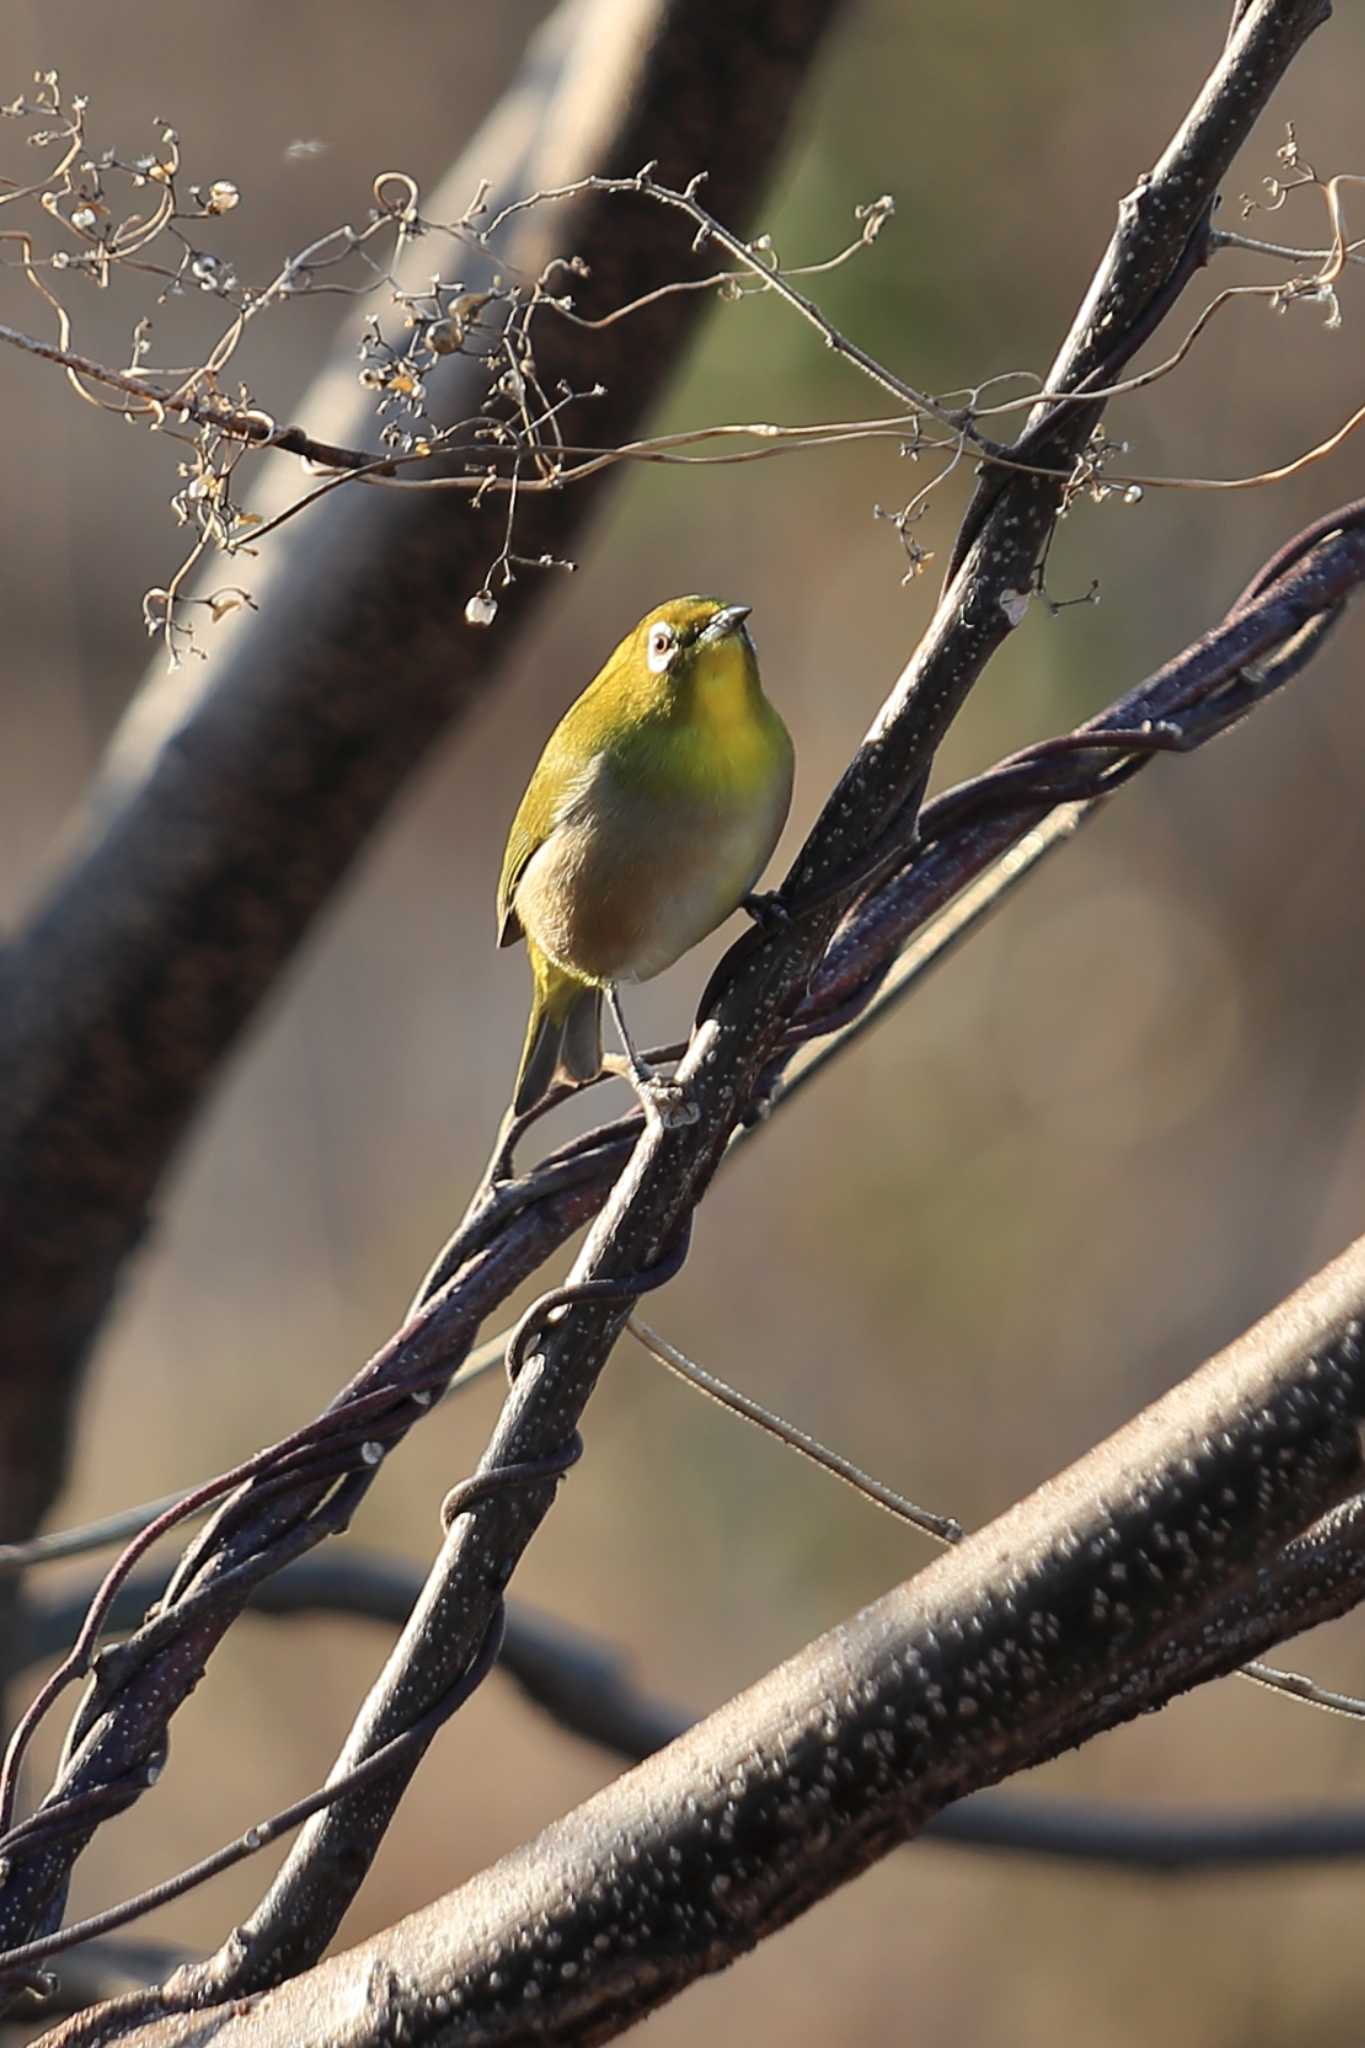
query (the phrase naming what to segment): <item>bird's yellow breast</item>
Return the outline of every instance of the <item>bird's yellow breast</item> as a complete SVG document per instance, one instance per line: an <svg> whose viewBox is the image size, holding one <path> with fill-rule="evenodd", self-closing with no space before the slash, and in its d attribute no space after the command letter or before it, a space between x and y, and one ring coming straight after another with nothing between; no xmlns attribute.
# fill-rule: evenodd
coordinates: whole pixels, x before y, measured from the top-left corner
<svg viewBox="0 0 1365 2048"><path fill-rule="evenodd" d="M561 969L591 983L644 980L662 971L731 914L766 865L784 823L792 787L793 753L785 726L762 692L752 641L742 629L743 611L717 635L704 630L722 609L711 599L676 600L629 635L556 728L517 815L504 864L499 914ZM651 635L665 615L669 621L659 661L650 658Z"/></svg>
<svg viewBox="0 0 1365 2048"><path fill-rule="evenodd" d="M719 800L763 795L785 759L790 776L790 742L784 725L760 690L751 654L740 642L723 643L700 668L690 687L683 713L670 723L665 776L692 784L700 797L710 791Z"/></svg>
<svg viewBox="0 0 1365 2048"><path fill-rule="evenodd" d="M524 872L516 897L517 917L545 952L562 966L593 981L640 981L660 973L731 914L766 865L785 821L792 787L792 747L786 728L757 685L752 660L731 660L723 647L690 686L686 702L617 734Z"/></svg>

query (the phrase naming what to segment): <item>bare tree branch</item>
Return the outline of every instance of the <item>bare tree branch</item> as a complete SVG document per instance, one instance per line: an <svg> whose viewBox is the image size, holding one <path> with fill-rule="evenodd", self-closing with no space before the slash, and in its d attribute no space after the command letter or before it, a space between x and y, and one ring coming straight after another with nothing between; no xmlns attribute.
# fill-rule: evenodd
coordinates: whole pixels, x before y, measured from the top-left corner
<svg viewBox="0 0 1365 2048"><path fill-rule="evenodd" d="M508 1359L517 1381L479 1469L476 1512L458 1513L424 1595L337 1762L346 1773L445 1695L478 1654L520 1555L550 1506L597 1376L635 1298L683 1255L690 1218L845 905L909 844L931 758L953 714L1015 622L1058 501L1053 484L1012 476L991 504L928 631L816 824L780 895L792 916L786 930L750 932L726 957L703 1002L701 1023L678 1073L699 1114L691 1127L646 1129L563 1288L545 1297ZM1047 385L1066 391L1101 367L1110 377L1126 346L1144 339L1216 195L1218 182L1304 38L1325 17L1321 0L1255 0L1156 170L1122 211L1118 232ZM404 1771L338 1800L307 1825L258 1911L205 1971L204 1996L236 1996L304 1968L335 1929L403 1791ZM1050 462L1077 455L1093 425L1093 408L1074 404L1049 423L1044 442Z"/></svg>
<svg viewBox="0 0 1365 2048"><path fill-rule="evenodd" d="M76 1718L58 1781L35 1815L11 1828L0 1844L8 1866L0 1908L22 1951L36 1906L50 1897L99 1820L140 1796L157 1768L171 1716L196 1681L214 1645L256 1588L303 1550L344 1526L385 1455L446 1385L480 1318L600 1204L639 1123L638 1115L563 1146L529 1176L487 1186L436 1268L431 1298L321 1418L216 1482L179 1498L158 1523L162 1529L243 1478L252 1482L197 1539L149 1616L123 1647L100 1655L95 1684ZM924 888L918 899L899 874L869 893L837 934L781 1054L868 1003L885 965L920 916L933 913L980 861L1000 852L990 828L1003 817L1007 835L1025 833L1037 802L1052 801L1066 813L1125 779L1156 751L1196 744L1246 711L1296 671L1365 572L1362 507L1347 507L1282 549L1218 629L1080 732L1041 745L937 800L923 815L924 848L912 865ZM146 1526L106 1581L72 1651L25 1714L5 1762L10 1786L20 1748L65 1683L88 1672L101 1614L107 1624L120 1582L155 1532ZM335 1777L333 1799L351 1798L354 1769L370 1783L422 1749L469 1687L468 1666L423 1715ZM244 1852L230 1847L159 1890L179 1891ZM123 1924L152 1901L150 1895L99 1918L101 1925ZM558 1454L515 1478L545 1478L565 1465ZM459 1500L502 1483L484 1478L455 1491ZM272 1822L271 1837L301 1816Z"/></svg>
<svg viewBox="0 0 1365 2048"><path fill-rule="evenodd" d="M164 1942L111 1940L90 1942L65 1960L59 1979L50 1978L41 1991L37 2015L45 2022L81 2013L93 2006L135 1993L148 1982L166 1977L188 1960L186 1952ZM24 2012L15 2016L21 2022L33 2016Z"/></svg>
<svg viewBox="0 0 1365 2048"><path fill-rule="evenodd" d="M216 2048L363 2048L379 2037L426 2043L606 2040L746 1951L920 1829L945 1806L1236 1667L1250 1652L1355 1603L1365 1591L1365 1549L1356 1505L1327 1531L1328 1572L1314 1524L1365 1481L1365 1240L1361 1240L1236 1343L1034 1495L806 1649L653 1758L461 1889L297 1980L226 2011L158 2013L163 1994L106 2009L54 2034L51 2048L120 2040L145 2048L183 2048L211 2037Z"/></svg>
<svg viewBox="0 0 1365 2048"><path fill-rule="evenodd" d="M129 1256L146 1232L152 1192L222 1063L367 835L428 747L494 683L530 612L530 585L511 594L496 641L461 624L464 601L483 579L489 535L461 499L343 491L322 523L300 522L269 562L269 597L260 615L241 611L219 629L215 662L196 688L155 675L137 699L96 793L86 834L20 934L0 956L0 1357L0 1538L29 1534L55 1495L81 1362ZM487 176L505 199L584 172L631 174L652 157L683 179L704 168L726 217L744 219L770 169L795 96L839 0L750 0L720 12L673 0L599 0L595 6L566 5L537 40L523 74L432 201L455 216ZM608 387L595 415L608 439L627 440L688 343L702 303L666 300L601 333L560 322L543 355L546 378ZM678 278L686 247L661 234L657 208L587 195L557 222L593 267L579 294L587 311ZM318 432L341 442L363 438L367 397L355 383L351 328L306 407ZM528 553L561 552L597 503L597 484L526 503L518 540ZM536 270L547 229L530 213L505 258ZM466 359L454 356L444 394L457 418Z"/></svg>
<svg viewBox="0 0 1365 2048"><path fill-rule="evenodd" d="M947 1809L927 1822L923 1838L945 1844L1174 1876L1291 1863L1365 1857L1365 1806L1280 1806L1261 1809L1157 1812L1114 1804L1038 1797L1023 1799L988 1790ZM583 1630L518 1604L510 1606L497 1669L563 1731L630 1763L642 1762L696 1725L699 1716L645 1691L632 1675L628 1655ZM288 1620L306 1614L402 1626L420 1593L426 1573L406 1559L346 1547L339 1555L308 1556L254 1590L247 1612ZM23 1665L61 1654L79 1626L94 1588L32 1605L27 1614ZM164 1588L164 1573L146 1573L125 1584L109 1615L111 1631L134 1627ZM118 1966L126 1980L141 1963L137 1944L119 1950ZM1304 1577L1303 1540L1287 1549L1286 1566ZM1340 1514L1331 1525L1332 1549L1339 1553L1345 1533ZM92 1993L72 2000L72 2011L96 2002ZM1362 1504L1354 1502L1350 1519L1360 1519Z"/></svg>
<svg viewBox="0 0 1365 2048"><path fill-rule="evenodd" d="M824 813L783 893L787 925L752 934L731 952L703 1002L703 1024L682 1071L701 1114L692 1130L645 1133L566 1288L544 1298L519 1332L508 1360L517 1383L481 1472L450 1498L451 1540L337 1770L339 1796L330 1812L312 1821L261 1910L211 1965L175 1986L176 2000L231 1999L310 1963L337 1924L425 1742L480 1668L499 1627L502 1588L577 1448L577 1421L630 1301L677 1267L690 1215L764 1076L789 1048L788 1025L847 905L841 939L880 892L871 885L915 854L914 868L931 867L961 816L916 818L926 767L949 717L1019 615L1056 502L1055 484L1015 475L979 513L979 529L927 637ZM461 1232L443 1292L320 1420L258 1463L253 1488L220 1516L178 1569L164 1610L102 1664L93 1697L79 1714L58 1788L18 1834L3 1903L16 1966L50 1949L21 1935L52 1917L72 1858L104 1813L138 1795L173 1711L253 1585L306 1544L343 1525L376 1462L448 1376L482 1313L602 1201L602 1175L626 1155L629 1126L564 1147L546 1169L555 1189L547 1205L524 1182L483 1188ZM1140 202L1121 223L1105 286L1106 377L1167 308L1196 257L1216 178L1321 8L1261 0ZM1246 709L1267 686L1253 662L1282 680L1361 576L1364 541L1353 523L1324 540L1257 601L1235 611L1199 652L1215 724ZM995 808L1071 803L1104 793L1157 748L1184 742L1178 719L1160 730L1096 729L1034 749L987 780ZM1090 397L1046 415L1046 458L1060 470L1078 454L1095 410ZM1048 382L1061 390L1089 376L1081 330Z"/></svg>

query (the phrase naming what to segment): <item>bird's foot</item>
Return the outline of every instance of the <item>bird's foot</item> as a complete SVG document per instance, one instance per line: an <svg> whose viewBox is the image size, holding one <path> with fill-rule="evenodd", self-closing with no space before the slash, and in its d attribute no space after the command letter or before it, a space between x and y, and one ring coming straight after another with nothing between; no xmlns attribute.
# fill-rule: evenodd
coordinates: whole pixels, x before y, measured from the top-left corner
<svg viewBox="0 0 1365 2048"><path fill-rule="evenodd" d="M662 1074L642 1060L633 1063L626 1057L607 1055L603 1061L604 1069L629 1081L649 1120L657 1122L665 1130L685 1127L699 1120L700 1110L682 1083Z"/></svg>
<svg viewBox="0 0 1365 2048"><path fill-rule="evenodd" d="M766 935L785 930L791 924L791 913L778 892L750 892L741 899L740 906Z"/></svg>
<svg viewBox="0 0 1365 2048"><path fill-rule="evenodd" d="M697 1122L700 1116L699 1106L690 1096L684 1084L646 1068L632 1077L647 1118L657 1122L663 1130L683 1128Z"/></svg>

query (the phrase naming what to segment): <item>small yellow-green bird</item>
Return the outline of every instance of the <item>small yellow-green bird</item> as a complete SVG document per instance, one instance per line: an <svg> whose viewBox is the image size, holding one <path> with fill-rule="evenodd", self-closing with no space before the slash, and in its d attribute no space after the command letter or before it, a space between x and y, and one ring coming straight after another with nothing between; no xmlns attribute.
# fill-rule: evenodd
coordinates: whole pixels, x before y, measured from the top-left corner
<svg viewBox="0 0 1365 2048"><path fill-rule="evenodd" d="M513 1101L517 1115L535 1106L557 1078L591 1080L602 1068L601 1005L605 995L621 1035L632 1077L649 1108L678 1111L676 1094L640 1061L627 1031L616 988L660 974L745 902L774 849L790 805L794 763L791 736L762 690L755 649L745 624L750 607L689 595L656 607L628 634L556 727L529 782L510 831L496 900L500 945L525 937L533 975L533 1003Z"/></svg>

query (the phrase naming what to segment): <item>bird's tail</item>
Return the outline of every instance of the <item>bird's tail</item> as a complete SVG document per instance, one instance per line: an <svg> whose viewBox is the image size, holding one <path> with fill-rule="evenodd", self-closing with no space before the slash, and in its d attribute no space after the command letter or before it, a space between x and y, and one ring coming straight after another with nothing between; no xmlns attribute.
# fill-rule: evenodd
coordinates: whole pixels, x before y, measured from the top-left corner
<svg viewBox="0 0 1365 2048"><path fill-rule="evenodd" d="M556 966L532 946L530 952L534 983L532 1008L513 1100L513 1111L520 1116L536 1105L560 1076L580 1081L594 1079L602 1067L601 1016L602 989L583 982Z"/></svg>

